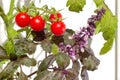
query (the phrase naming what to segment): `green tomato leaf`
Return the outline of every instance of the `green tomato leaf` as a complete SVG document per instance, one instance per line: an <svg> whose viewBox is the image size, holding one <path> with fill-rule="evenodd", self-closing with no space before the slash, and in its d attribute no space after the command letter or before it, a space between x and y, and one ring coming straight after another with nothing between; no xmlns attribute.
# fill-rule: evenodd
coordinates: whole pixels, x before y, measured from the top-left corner
<svg viewBox="0 0 120 80"><path fill-rule="evenodd" d="M6 28L8 28L7 32L8 30L8 34L9 38L13 39L14 38L18 35L18 32L17 31L12 28L14 27L10 27L13 25L11 23L11 26Z"/></svg>
<svg viewBox="0 0 120 80"><path fill-rule="evenodd" d="M78 12L82 11L83 8L86 3L86 0L68 0L66 4L66 5L69 9L71 11Z"/></svg>
<svg viewBox="0 0 120 80"><path fill-rule="evenodd" d="M100 22L96 22L96 27L97 25L96 29L95 34L97 34L101 32L101 27Z"/></svg>
<svg viewBox="0 0 120 80"><path fill-rule="evenodd" d="M50 55L42 61L39 67L39 72L46 70L48 67L52 65L55 60L55 55Z"/></svg>
<svg viewBox="0 0 120 80"><path fill-rule="evenodd" d="M109 29L109 27L107 30L103 32L103 38L106 40L108 40L112 38L115 38L116 31L112 30L114 29Z"/></svg>
<svg viewBox="0 0 120 80"><path fill-rule="evenodd" d="M56 61L58 65L59 68L64 69L70 64L70 57L65 53L58 53L56 56Z"/></svg>
<svg viewBox="0 0 120 80"><path fill-rule="evenodd" d="M101 50L100 53L100 55L104 55L105 54L110 50L111 50L113 43L113 39L109 39L105 44L104 42L104 45Z"/></svg>
<svg viewBox="0 0 120 80"><path fill-rule="evenodd" d="M108 30L109 29L110 30L111 29L115 31L117 28L117 21L118 23L117 17L112 14L109 10L106 10L105 14L102 18L100 22L101 30L102 32Z"/></svg>
<svg viewBox="0 0 120 80"><path fill-rule="evenodd" d="M7 53L7 55L11 55L9 54L14 53L14 43L13 45L12 41L6 41L4 45L5 46L3 46Z"/></svg>
<svg viewBox="0 0 120 80"><path fill-rule="evenodd" d="M58 54L59 49L57 45L55 44L53 44L52 47L52 53L54 54Z"/></svg>
<svg viewBox="0 0 120 80"><path fill-rule="evenodd" d="M116 32L118 25L117 26L118 21L117 17L113 15L113 14L104 2L103 7L104 9L105 7L105 13L101 19L101 20L96 23L96 27L97 25L96 29L96 31L97 29L96 34L102 32L103 34L104 41L105 39L107 41L102 48L100 52L101 55L105 54L110 50L111 50L114 40L116 36Z"/></svg>
<svg viewBox="0 0 120 80"><path fill-rule="evenodd" d="M100 6L103 4L104 0L93 0L98 8Z"/></svg>

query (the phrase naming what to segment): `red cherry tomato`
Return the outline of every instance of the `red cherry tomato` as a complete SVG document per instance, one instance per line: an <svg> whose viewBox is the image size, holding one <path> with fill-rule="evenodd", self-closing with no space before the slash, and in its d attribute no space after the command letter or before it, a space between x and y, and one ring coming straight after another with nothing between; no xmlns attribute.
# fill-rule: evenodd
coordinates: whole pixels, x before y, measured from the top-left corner
<svg viewBox="0 0 120 80"><path fill-rule="evenodd" d="M54 22L58 20L58 22L61 18L62 20L62 14L60 13L52 13L52 15L51 13L49 18L51 22Z"/></svg>
<svg viewBox="0 0 120 80"><path fill-rule="evenodd" d="M35 31L40 31L44 29L45 25L45 20L40 16L36 16L34 17L30 20L30 24L31 28Z"/></svg>
<svg viewBox="0 0 120 80"><path fill-rule="evenodd" d="M15 21L17 25L21 27L25 27L29 25L30 20L30 16L25 12L21 12L17 14L15 18Z"/></svg>
<svg viewBox="0 0 120 80"><path fill-rule="evenodd" d="M60 21L56 22L53 22L51 25L51 31L54 35L59 36L63 35L66 30L66 26L65 26L64 22Z"/></svg>

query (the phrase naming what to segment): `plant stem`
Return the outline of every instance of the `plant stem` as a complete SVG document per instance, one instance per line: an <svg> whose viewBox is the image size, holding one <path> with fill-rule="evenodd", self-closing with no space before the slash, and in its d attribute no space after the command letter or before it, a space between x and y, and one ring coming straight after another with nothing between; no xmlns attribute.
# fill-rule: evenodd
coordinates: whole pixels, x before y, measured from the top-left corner
<svg viewBox="0 0 120 80"><path fill-rule="evenodd" d="M0 8L0 15L2 18L5 24L7 30L7 34L9 41L10 39L8 29L7 27L9 26L9 23L7 15L5 14L1 6Z"/></svg>
<svg viewBox="0 0 120 80"><path fill-rule="evenodd" d="M4 12L1 6L0 7L0 15L2 18L6 26L8 26L8 21L7 16Z"/></svg>
<svg viewBox="0 0 120 80"><path fill-rule="evenodd" d="M49 10L45 10L41 8L35 8L42 11L46 13L53 13L53 12ZM43 14L43 13L42 12L42 14Z"/></svg>
<svg viewBox="0 0 120 80"><path fill-rule="evenodd" d="M31 77L33 75L37 73L37 71L34 71L34 72L28 75L27 77Z"/></svg>
<svg viewBox="0 0 120 80"><path fill-rule="evenodd" d="M31 28L27 28L26 35L26 39L28 39L31 33L32 29Z"/></svg>
<svg viewBox="0 0 120 80"><path fill-rule="evenodd" d="M15 0L11 0L9 9L8 16L11 16L13 14L14 8L14 4Z"/></svg>
<svg viewBox="0 0 120 80"><path fill-rule="evenodd" d="M47 58L47 52L45 50L45 58Z"/></svg>
<svg viewBox="0 0 120 80"><path fill-rule="evenodd" d="M14 8L14 4L15 0L11 0L10 5L9 11L7 16L6 14L5 14L3 9L2 8L1 6L0 9L0 15L2 18L5 24L7 33L8 39L11 40L10 36L8 35L10 35L9 30L10 27L13 27L9 24L13 24L11 22L13 21L9 19L12 17Z"/></svg>

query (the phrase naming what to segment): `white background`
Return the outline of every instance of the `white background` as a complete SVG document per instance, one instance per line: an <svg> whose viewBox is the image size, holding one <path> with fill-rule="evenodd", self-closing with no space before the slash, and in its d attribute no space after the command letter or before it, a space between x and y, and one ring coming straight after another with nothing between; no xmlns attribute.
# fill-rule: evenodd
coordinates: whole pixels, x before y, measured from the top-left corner
<svg viewBox="0 0 120 80"><path fill-rule="evenodd" d="M119 46L120 42L120 34L119 36L120 32L120 1L118 0L118 7L117 11L119 12L117 12L119 20L118 18L118 37L117 35L118 39L118 51L117 49L118 55L118 80L120 80L120 44Z"/></svg>
<svg viewBox="0 0 120 80"><path fill-rule="evenodd" d="M92 1L94 0L86 0L87 4L84 8L83 10L84 10L83 12L79 13L69 12L67 8L66 7L66 1L68 0L41 0L41 4L37 4L39 3L38 1L40 0L35 0L36 4L36 6L39 6L37 7L44 5L44 4L48 4L48 6L50 6L54 7L59 10L59 9L63 9L64 10L60 12L62 13L64 18L67 18L63 21L66 23L67 28L70 28L76 30L74 31L79 31L79 28L85 26L87 26L87 19L93 14L95 9L96 9L95 5ZM90 70L89 74L90 80L115 80L115 44L112 49L112 50L105 55L101 56L100 57L99 52L104 42L104 40L101 35L102 34L99 34L93 37L93 41L91 46L94 51L95 54L100 60L101 61L97 71L91 72ZM114 14L115 12L115 0L105 0L106 3L109 7ZM0 19L0 45L5 39L5 35L1 33L3 33L3 27L4 27L2 23L3 23L1 19ZM11 0L3 0L3 4L6 12L8 11L9 7L8 8L9 2ZM24 0L21 0L21 2L22 4ZM120 75L118 79L119 80L120 80ZM119 32L120 28L118 31Z"/></svg>

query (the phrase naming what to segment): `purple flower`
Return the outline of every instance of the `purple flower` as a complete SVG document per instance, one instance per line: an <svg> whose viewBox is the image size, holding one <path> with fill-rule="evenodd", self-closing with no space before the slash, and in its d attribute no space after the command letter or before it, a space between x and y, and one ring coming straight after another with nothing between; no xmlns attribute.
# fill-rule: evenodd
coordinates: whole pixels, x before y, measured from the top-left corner
<svg viewBox="0 0 120 80"><path fill-rule="evenodd" d="M68 53L70 56L74 56L75 55L75 51L72 47L68 52Z"/></svg>
<svg viewBox="0 0 120 80"><path fill-rule="evenodd" d="M88 25L87 30L88 31L90 35L88 36L90 37L94 35L95 31L96 27L95 29L96 25L94 24L90 24L92 25Z"/></svg>
<svg viewBox="0 0 120 80"><path fill-rule="evenodd" d="M95 23L97 22L95 21L99 21L105 12L105 10L103 7L102 9L97 11L97 15L92 15L88 20L88 26L86 27L84 27L80 30L81 31L73 35L73 39L75 40L75 44L78 44L80 49L80 50L84 50L83 49L88 43L88 38L89 38L94 35L96 27Z"/></svg>
<svg viewBox="0 0 120 80"><path fill-rule="evenodd" d="M72 48L68 51L68 54L73 61L77 59L76 56L76 49Z"/></svg>
<svg viewBox="0 0 120 80"><path fill-rule="evenodd" d="M75 56L76 52L76 50L70 45L69 44L67 45L63 43L60 43L59 46L59 51L60 51L64 52L68 54L72 60L76 60Z"/></svg>
<svg viewBox="0 0 120 80"><path fill-rule="evenodd" d="M73 35L73 39L75 40L75 44L79 45L79 47L80 51L84 46L85 48L85 45L89 42L87 42L90 35L90 34L87 29L88 28L83 27L80 32Z"/></svg>
<svg viewBox="0 0 120 80"><path fill-rule="evenodd" d="M105 15L105 10L103 7L102 9L97 11L97 15L92 15L88 20L88 26L86 27L81 28L80 31L80 32L74 34L72 37L73 38L75 42L74 45L72 45L61 43L59 45L59 50L64 52L67 53L68 53L68 54L72 60L73 60L77 59L75 57L77 52L78 54L79 51L83 52L85 47L88 43L88 38L89 38L94 35L96 27L95 23L98 21L100 21L103 15L104 13Z"/></svg>
<svg viewBox="0 0 120 80"><path fill-rule="evenodd" d="M59 44L59 51L65 51L65 48L66 46L63 42Z"/></svg>
<svg viewBox="0 0 120 80"><path fill-rule="evenodd" d="M72 46L68 44L67 46L66 44L65 51L65 52L69 52L72 47Z"/></svg>

